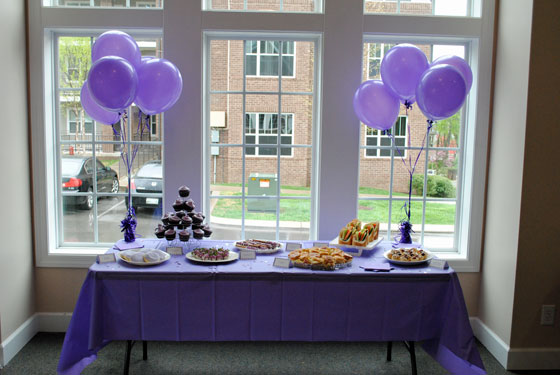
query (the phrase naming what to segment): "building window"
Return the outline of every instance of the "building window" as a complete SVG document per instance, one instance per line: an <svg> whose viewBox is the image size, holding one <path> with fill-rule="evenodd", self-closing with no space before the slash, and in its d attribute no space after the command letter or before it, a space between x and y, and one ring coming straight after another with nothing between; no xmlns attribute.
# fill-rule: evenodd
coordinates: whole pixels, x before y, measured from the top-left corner
<svg viewBox="0 0 560 375"><path fill-rule="evenodd" d="M68 110L68 116L67 114L68 122L68 134L83 134L81 133L92 134L93 132L93 121L84 111L80 111L78 116L74 110Z"/></svg>
<svg viewBox="0 0 560 375"><path fill-rule="evenodd" d="M48 7L88 7L111 8L115 7L120 8L163 8L163 0L42 0L43 6Z"/></svg>
<svg viewBox="0 0 560 375"><path fill-rule="evenodd" d="M244 40L229 39L227 35L212 34L206 36L206 48L208 100L206 104L206 146L209 151L205 170L207 185L205 191L211 227L215 228L212 238L221 239L238 239L255 237L273 239L287 238L304 240L312 237L313 209L313 163L315 131L315 67L317 63L318 38L291 40L264 40L256 41L249 36ZM297 64L304 67L295 76L294 71L296 55L293 50L297 44ZM248 78L265 75L274 79L265 80ZM300 222L300 227L296 231L292 227L294 222ZM293 125L297 119L297 130ZM267 231L262 230L263 225L267 227Z"/></svg>
<svg viewBox="0 0 560 375"><path fill-rule="evenodd" d="M264 113L247 113L245 123L245 143L248 145L260 145L261 147L248 147L246 150L246 155L259 156L277 156L277 147L262 147L264 145L272 145L276 146L278 141L278 114ZM293 144L293 114L281 114L280 144L284 146ZM280 151L281 156L292 156L292 148L282 147Z"/></svg>
<svg viewBox="0 0 560 375"><path fill-rule="evenodd" d="M287 12L310 13L318 13L322 11L323 4L323 0L299 0L295 1L277 0L203 0L203 9L206 10L231 11L258 12Z"/></svg>
<svg viewBox="0 0 560 375"><path fill-rule="evenodd" d="M380 73L380 69L381 63L386 52L396 44L376 43L370 43L366 45L368 45L367 52L368 53L367 60L368 72L367 70L368 79L381 79Z"/></svg>
<svg viewBox="0 0 560 375"><path fill-rule="evenodd" d="M247 76L274 77L278 77L279 68L281 69L283 77L295 77L295 42L264 41L248 40L245 45L246 65L245 67ZM282 63L278 63L281 55Z"/></svg>
<svg viewBox="0 0 560 375"><path fill-rule="evenodd" d="M388 135L386 131L381 131L369 127L365 127L365 157L391 157L392 138ZM402 154L406 158L406 151L404 147L406 143L407 116L399 116L394 126L391 131L394 136L396 146L400 148ZM379 150L378 146L387 147Z"/></svg>
<svg viewBox="0 0 560 375"><path fill-rule="evenodd" d="M447 16L480 17L480 8L481 0L456 0L452 1L428 0L364 0L365 13L407 14L424 15Z"/></svg>

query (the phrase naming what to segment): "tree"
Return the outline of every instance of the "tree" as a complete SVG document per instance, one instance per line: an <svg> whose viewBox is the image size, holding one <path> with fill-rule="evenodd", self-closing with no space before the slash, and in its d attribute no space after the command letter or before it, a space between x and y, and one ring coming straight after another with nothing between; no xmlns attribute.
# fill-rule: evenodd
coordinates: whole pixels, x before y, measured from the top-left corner
<svg viewBox="0 0 560 375"><path fill-rule="evenodd" d="M437 136L435 147L452 147L458 145L459 141L461 123L460 116L460 112L457 113L446 119L434 123L433 127ZM452 166L453 162L449 157L450 151L448 150L437 152L437 153L434 159L431 160L433 164L432 168L436 169L439 175L440 174L446 173L448 168Z"/></svg>
<svg viewBox="0 0 560 375"><path fill-rule="evenodd" d="M91 48L93 41L93 37L60 37L58 40L58 76L61 100L61 108L72 111L78 125L75 134L75 140L85 139L86 131L85 123L86 121L86 115L81 105L80 98L80 90L87 77L91 64Z"/></svg>

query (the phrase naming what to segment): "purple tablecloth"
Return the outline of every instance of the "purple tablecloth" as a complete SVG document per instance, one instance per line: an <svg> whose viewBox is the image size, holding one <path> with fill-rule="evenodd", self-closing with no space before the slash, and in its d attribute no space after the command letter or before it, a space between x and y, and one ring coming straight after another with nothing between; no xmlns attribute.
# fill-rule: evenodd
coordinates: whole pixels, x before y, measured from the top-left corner
<svg viewBox="0 0 560 375"><path fill-rule="evenodd" d="M221 265L197 264L177 255L161 265L149 267L135 267L122 262L91 265L84 283L65 338L58 367L59 374L76 374L96 359L96 353L111 340L235 341L245 340L260 341L421 341L425 350L450 372L456 374L485 374L484 367L477 350L457 275L452 269L442 270L426 266L396 267L388 273L367 272L358 266L387 261L381 255L391 246L387 241L365 256L355 257L351 267L335 271L314 271L295 268L277 268L272 265L275 256L286 257L288 252L258 256L256 260L243 260ZM207 241L183 245L185 254L199 244L233 247L233 242ZM143 240L145 247L163 249L168 245L167 241ZM310 242L303 242L304 247L312 246Z"/></svg>

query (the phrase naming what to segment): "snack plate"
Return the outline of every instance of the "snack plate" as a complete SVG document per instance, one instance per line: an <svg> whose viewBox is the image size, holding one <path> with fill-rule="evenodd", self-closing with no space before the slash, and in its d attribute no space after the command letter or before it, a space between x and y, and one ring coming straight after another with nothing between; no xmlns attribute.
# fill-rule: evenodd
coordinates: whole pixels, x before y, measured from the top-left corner
<svg viewBox="0 0 560 375"><path fill-rule="evenodd" d="M380 236L375 240L370 243L366 246L365 247L349 245L341 244L338 243L339 239L338 235L337 237L330 242L329 245L334 247L353 250L358 252L360 257L362 251L367 250L372 250L385 238L382 236Z"/></svg>
<svg viewBox="0 0 560 375"><path fill-rule="evenodd" d="M388 254L392 251L390 250L386 251L383 255L390 263L403 266L412 266L419 265L425 263L429 261L433 258L433 254L428 251L424 249L421 250L424 250L427 254L427 258L423 260L419 261L405 261L395 260L388 258Z"/></svg>
<svg viewBox="0 0 560 375"><path fill-rule="evenodd" d="M324 268L323 266L319 265L313 265L305 263L299 262L295 262L291 261L294 266L294 267L306 269L319 270L332 271L333 269ZM352 263L352 261L349 262L340 264L335 264L335 266L334 270L336 270L344 268L351 267Z"/></svg>
<svg viewBox="0 0 560 375"><path fill-rule="evenodd" d="M238 246L239 241L235 242L234 246L239 249L249 251L254 251L258 254L268 254L275 253L279 251L283 248L284 245L278 242L276 247L272 249L252 249L245 246L239 245Z"/></svg>
<svg viewBox="0 0 560 375"><path fill-rule="evenodd" d="M118 253L117 257L124 262L132 265L141 266L151 266L160 264L170 259L171 255L158 249L132 249L126 251L141 252L146 252L146 250L153 250L163 254L164 258L158 261L154 262L137 262L130 260L130 261L125 259L121 257L121 253Z"/></svg>
<svg viewBox="0 0 560 375"><path fill-rule="evenodd" d="M188 259L192 261L204 263L224 263L233 261L238 259L239 258L239 254L230 250L228 256L228 258L221 260L205 260L199 259L195 257L191 254L192 252L187 253L185 256Z"/></svg>

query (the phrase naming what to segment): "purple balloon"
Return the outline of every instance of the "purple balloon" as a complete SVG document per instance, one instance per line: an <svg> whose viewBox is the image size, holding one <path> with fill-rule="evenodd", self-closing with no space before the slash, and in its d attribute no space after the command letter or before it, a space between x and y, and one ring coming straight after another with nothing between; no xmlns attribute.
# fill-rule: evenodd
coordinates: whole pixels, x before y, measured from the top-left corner
<svg viewBox="0 0 560 375"><path fill-rule="evenodd" d="M401 99L410 101L414 98L416 87L422 74L429 66L427 58L422 50L415 46L410 44L399 44L390 49L385 55L381 63L380 71L383 82L391 90Z"/></svg>
<svg viewBox="0 0 560 375"><path fill-rule="evenodd" d="M135 103L144 114L153 115L170 109L176 102L180 96L182 91L182 78L180 73L176 66L166 59L153 58L142 62L138 70L139 87Z"/></svg>
<svg viewBox="0 0 560 375"><path fill-rule="evenodd" d="M466 84L466 90L467 94L470 91L472 84L473 75L470 67L466 61L460 57L455 55L445 55L438 58L432 62L431 67L440 64L448 64L453 66L459 70L465 80Z"/></svg>
<svg viewBox="0 0 560 375"><path fill-rule="evenodd" d="M87 115L96 121L104 124L111 125L119 121L120 117L118 113L114 112L108 111L103 108L96 103L91 96L87 87L87 79L83 84L80 95L81 104Z"/></svg>
<svg viewBox="0 0 560 375"><path fill-rule="evenodd" d="M119 112L130 106L136 97L138 78L136 71L130 63L121 57L113 56L108 56L100 59L93 63L88 75L88 88L91 95L95 102L105 109L114 112Z"/></svg>
<svg viewBox="0 0 560 375"><path fill-rule="evenodd" d="M116 30L111 30L100 35L93 44L91 53L92 55L92 63L106 56L117 56L123 58L133 65L136 69L140 65L141 59L141 53L135 40L129 34Z"/></svg>
<svg viewBox="0 0 560 375"><path fill-rule="evenodd" d="M420 109L427 118L434 121L444 119L449 117L456 113L462 106L466 97L466 82L459 70L453 66L446 64L438 64L428 69L422 76L416 91L417 104Z"/></svg>
<svg viewBox="0 0 560 375"><path fill-rule="evenodd" d="M354 110L359 119L365 124L370 127L381 130L386 130L390 128L394 125L399 113L399 100L384 84L381 80L370 80L362 83L355 93L353 101Z"/></svg>

